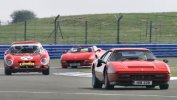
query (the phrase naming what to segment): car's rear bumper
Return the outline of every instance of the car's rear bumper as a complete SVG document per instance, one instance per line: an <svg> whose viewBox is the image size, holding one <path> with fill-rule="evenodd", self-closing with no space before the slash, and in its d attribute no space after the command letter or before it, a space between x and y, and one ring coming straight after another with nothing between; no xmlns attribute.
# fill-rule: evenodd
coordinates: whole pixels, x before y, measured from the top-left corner
<svg viewBox="0 0 177 100"><path fill-rule="evenodd" d="M91 66L93 61L89 61L87 62L83 60L79 60L81 61L61 61L61 65L66 68L68 67L77 66Z"/></svg>
<svg viewBox="0 0 177 100"><path fill-rule="evenodd" d="M133 81L111 81L110 84L113 85L127 86L147 86L145 85L134 85L133 82L135 81L131 80ZM153 81L152 79L152 84L150 84L155 86L167 84L170 82L168 81ZM143 81L148 81L146 80L140 80Z"/></svg>
<svg viewBox="0 0 177 100"><path fill-rule="evenodd" d="M157 86L158 85L168 84L169 80L170 80L170 76L167 74L163 76L165 77L161 78L158 78L154 76L159 74L132 74L128 77L120 77L120 75L116 74L109 74L108 78L109 77L110 84L115 85L130 86L134 86L134 82L137 81L151 81L152 83L151 85Z"/></svg>

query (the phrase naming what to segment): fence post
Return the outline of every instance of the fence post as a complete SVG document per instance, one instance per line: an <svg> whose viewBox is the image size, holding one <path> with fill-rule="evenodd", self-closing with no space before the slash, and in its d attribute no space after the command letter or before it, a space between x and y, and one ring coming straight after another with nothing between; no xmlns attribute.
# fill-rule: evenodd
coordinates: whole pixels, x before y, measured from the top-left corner
<svg viewBox="0 0 177 100"><path fill-rule="evenodd" d="M54 44L57 44L57 30L58 32L57 25L57 21L60 16L59 14L55 19L54 24L54 35L55 33L54 38Z"/></svg>
<svg viewBox="0 0 177 100"><path fill-rule="evenodd" d="M148 36L148 20L146 20L146 39Z"/></svg>
<svg viewBox="0 0 177 100"><path fill-rule="evenodd" d="M120 20L122 19L123 15L118 16L120 17L115 16L117 20L117 44L121 43L120 42Z"/></svg>
<svg viewBox="0 0 177 100"><path fill-rule="evenodd" d="M152 21L150 21L150 32L149 39L149 43L152 43Z"/></svg>
<svg viewBox="0 0 177 100"><path fill-rule="evenodd" d="M26 33L27 31L27 21L25 21L24 24L24 41L28 40L27 39Z"/></svg>
<svg viewBox="0 0 177 100"><path fill-rule="evenodd" d="M88 29L88 24L87 26L88 22L89 21L85 21L85 44L87 44L87 37L88 31L87 33Z"/></svg>

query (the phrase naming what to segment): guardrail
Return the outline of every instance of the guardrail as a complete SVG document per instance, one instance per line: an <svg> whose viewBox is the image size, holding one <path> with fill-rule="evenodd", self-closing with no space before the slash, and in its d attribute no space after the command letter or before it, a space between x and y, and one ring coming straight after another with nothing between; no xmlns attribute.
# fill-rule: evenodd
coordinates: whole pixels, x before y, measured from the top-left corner
<svg viewBox="0 0 177 100"><path fill-rule="evenodd" d="M112 48L123 48L127 47L140 48L138 47L143 48L147 48L151 50L157 58L158 57L177 57L177 44L56 44L58 45L51 44L47 44L42 46L48 50L51 60L52 59L59 59L63 51L68 50L72 47L77 45L82 46L91 46L96 45L98 47L106 50ZM0 45L0 59L3 59L4 57L4 51L8 49L11 46L9 45Z"/></svg>

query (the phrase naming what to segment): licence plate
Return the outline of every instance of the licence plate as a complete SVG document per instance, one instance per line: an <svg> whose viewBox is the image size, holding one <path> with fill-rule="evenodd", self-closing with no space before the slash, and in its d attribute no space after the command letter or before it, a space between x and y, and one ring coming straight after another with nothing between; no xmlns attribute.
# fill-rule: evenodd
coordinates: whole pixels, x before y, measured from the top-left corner
<svg viewBox="0 0 177 100"><path fill-rule="evenodd" d="M27 66L34 65L34 63L20 63L20 66L25 66L26 65Z"/></svg>
<svg viewBox="0 0 177 100"><path fill-rule="evenodd" d="M134 80L133 85L152 85L152 81L135 81Z"/></svg>
<svg viewBox="0 0 177 100"><path fill-rule="evenodd" d="M70 63L70 66L80 66L80 63Z"/></svg>

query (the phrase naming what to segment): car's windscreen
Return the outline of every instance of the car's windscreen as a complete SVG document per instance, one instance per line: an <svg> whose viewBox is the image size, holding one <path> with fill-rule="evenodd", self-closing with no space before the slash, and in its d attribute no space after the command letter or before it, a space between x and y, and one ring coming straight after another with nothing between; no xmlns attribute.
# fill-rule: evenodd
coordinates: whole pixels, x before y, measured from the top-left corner
<svg viewBox="0 0 177 100"><path fill-rule="evenodd" d="M24 45L22 46L12 46L10 49L10 53L14 54L19 53L39 53L40 51L40 50L39 46L33 45Z"/></svg>
<svg viewBox="0 0 177 100"><path fill-rule="evenodd" d="M132 60L145 60L152 61L156 59L156 58L150 51L146 50L130 50L124 51L126 50L122 51L117 51L113 52L110 58L110 61L117 61Z"/></svg>
<svg viewBox="0 0 177 100"><path fill-rule="evenodd" d="M69 52L73 53L78 52L93 52L94 51L92 47L74 47L70 49Z"/></svg>

